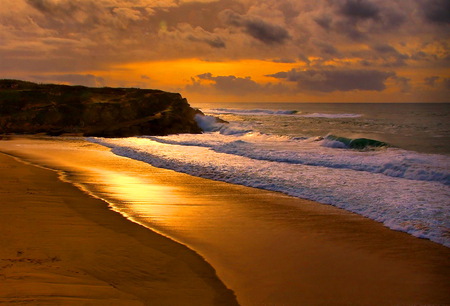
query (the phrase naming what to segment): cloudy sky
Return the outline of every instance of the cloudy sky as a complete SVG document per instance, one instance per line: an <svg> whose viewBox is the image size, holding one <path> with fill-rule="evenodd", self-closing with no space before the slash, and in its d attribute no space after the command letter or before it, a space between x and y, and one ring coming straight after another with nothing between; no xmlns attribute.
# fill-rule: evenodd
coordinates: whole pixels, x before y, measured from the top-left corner
<svg viewBox="0 0 450 306"><path fill-rule="evenodd" d="M161 0L0 0L0 78L15 78L40 82L53 82L94 86L112 86L154 88L180 92L192 102L236 101L333 102L450 102L449 40L450 36L450 0Z"/></svg>

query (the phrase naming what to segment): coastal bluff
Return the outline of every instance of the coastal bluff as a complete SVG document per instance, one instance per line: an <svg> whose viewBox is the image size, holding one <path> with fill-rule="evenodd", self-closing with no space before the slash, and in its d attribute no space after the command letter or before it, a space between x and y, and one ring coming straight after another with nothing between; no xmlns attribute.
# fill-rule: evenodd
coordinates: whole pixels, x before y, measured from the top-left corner
<svg viewBox="0 0 450 306"><path fill-rule="evenodd" d="M50 135L75 134L86 136L113 137L123 137L143 135L164 135L182 133L202 133L194 118L199 111L190 107L186 99L177 93L171 93L158 90L131 88L94 88L82 86L76 86L49 84L38 84L26 81L3 79L0 83L0 133L32 134L43 133Z"/></svg>

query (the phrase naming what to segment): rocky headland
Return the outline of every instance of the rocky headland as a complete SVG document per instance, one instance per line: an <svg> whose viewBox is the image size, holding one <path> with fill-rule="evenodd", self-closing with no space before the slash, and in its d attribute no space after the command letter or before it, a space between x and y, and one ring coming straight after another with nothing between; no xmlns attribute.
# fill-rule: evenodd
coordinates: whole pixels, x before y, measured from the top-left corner
<svg viewBox="0 0 450 306"><path fill-rule="evenodd" d="M93 88L81 86L75 86L48 84L38 84L22 80L0 80L0 133L32 134L43 133L50 135L75 134L87 136L116 137L122 137L142 135L164 135L182 133L202 133L194 118L199 111L190 107L187 100L177 93L171 93L158 90L131 88Z"/></svg>

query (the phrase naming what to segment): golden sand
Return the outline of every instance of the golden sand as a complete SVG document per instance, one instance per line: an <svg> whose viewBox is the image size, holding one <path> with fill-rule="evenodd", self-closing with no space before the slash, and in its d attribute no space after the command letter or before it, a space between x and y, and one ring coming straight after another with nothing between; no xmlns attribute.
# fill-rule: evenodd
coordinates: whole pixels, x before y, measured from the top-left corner
<svg viewBox="0 0 450 306"><path fill-rule="evenodd" d="M142 163L135 167L147 174L151 183L144 181L145 188L151 188L154 205L151 209L164 208L168 220L176 217L182 233L184 227L193 229L184 242L201 254L213 265L222 281L236 293L238 301L243 305L393 305L450 304L450 250L441 245L388 229L381 224L334 207L266 191L207 180L156 168ZM7 239L0 241L1 276L8 286L0 286L0 301L40 301L69 304L93 304L130 305L134 302L152 305L234 305L233 296L216 277L213 269L201 258L187 248L127 220L120 215L109 210L106 203L91 197L68 184L57 180L56 173L23 164L0 154L0 229ZM105 180L114 185L104 192L120 191L127 197L134 197L146 202L145 194L118 190L126 183L142 189L124 173L127 168L131 173L136 162L113 154L103 147L77 140L78 151L70 149L71 143L63 139L18 138L12 141L0 141L0 150L35 163L70 172L82 165L78 172L88 174L94 167L103 170L120 169L119 173L107 172ZM219 230L216 234L209 230L209 222L213 222ZM175 228L169 235L179 240L178 233ZM123 184L113 184L117 176Z"/></svg>
<svg viewBox="0 0 450 306"><path fill-rule="evenodd" d="M236 305L234 295L217 278L213 269L199 256L187 248L125 219L119 214L108 209L107 204L89 196L70 184L61 182L55 172L23 164L9 156L0 154L0 277L0 304L62 305Z"/></svg>

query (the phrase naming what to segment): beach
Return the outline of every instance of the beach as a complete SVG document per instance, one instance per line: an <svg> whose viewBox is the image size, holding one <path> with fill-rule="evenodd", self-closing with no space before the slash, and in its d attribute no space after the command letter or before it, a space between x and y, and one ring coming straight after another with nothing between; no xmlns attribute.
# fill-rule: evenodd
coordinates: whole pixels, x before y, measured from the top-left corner
<svg viewBox="0 0 450 306"><path fill-rule="evenodd" d="M334 207L287 196L277 193L198 178L158 168L112 154L108 149L79 138L17 137L11 140L0 141L0 155L2 200L0 229L6 238L0 242L1 277L5 286L0 286L0 302L9 303L83 305L232 305L236 303L232 289L241 305L373 305L448 304L450 300L448 289L450 282L449 249L436 243L391 230L374 221ZM149 198L153 208L162 210L158 217L137 213ZM120 196L143 199L128 204ZM124 185L135 189L121 190ZM42 169L37 164L54 170Z"/></svg>
<svg viewBox="0 0 450 306"><path fill-rule="evenodd" d="M59 180L56 172L25 164L8 155L0 154L1 187L0 230L2 237L0 241L0 304L61 305L236 305L233 293L218 280L213 269L197 254L185 247L130 221L109 209L107 203L88 195L72 185Z"/></svg>

